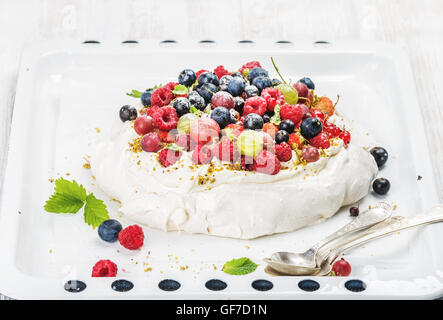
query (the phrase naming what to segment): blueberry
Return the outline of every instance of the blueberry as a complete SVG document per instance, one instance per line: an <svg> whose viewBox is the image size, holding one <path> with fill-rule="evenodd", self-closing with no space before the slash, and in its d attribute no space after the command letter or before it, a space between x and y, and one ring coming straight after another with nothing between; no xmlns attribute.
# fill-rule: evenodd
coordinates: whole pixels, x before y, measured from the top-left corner
<svg viewBox="0 0 443 320"><path fill-rule="evenodd" d="M259 77L254 78L252 82L252 85L256 86L260 93L261 93L262 90L266 88L271 87L272 83L269 77L261 76L257 76Z"/></svg>
<svg viewBox="0 0 443 320"><path fill-rule="evenodd" d="M279 125L279 129L288 132L289 134L293 132L295 128L293 121L292 121L288 119L281 121L281 123Z"/></svg>
<svg viewBox="0 0 443 320"><path fill-rule="evenodd" d="M197 88L197 92L199 93L201 97L203 97L206 102L207 102L211 101L213 94L215 94L217 92L217 88L214 84L210 83L205 83Z"/></svg>
<svg viewBox="0 0 443 320"><path fill-rule="evenodd" d="M188 95L188 99L191 105L195 107L199 110L204 110L206 106L206 104L205 100L201 97L197 91L191 91Z"/></svg>
<svg viewBox="0 0 443 320"><path fill-rule="evenodd" d="M281 84L282 82L278 79L275 78L271 80L272 87L275 87Z"/></svg>
<svg viewBox="0 0 443 320"><path fill-rule="evenodd" d="M387 162L388 158L388 155L387 150L381 147L375 147L370 150L371 155L374 157L374 158L379 168L385 164Z"/></svg>
<svg viewBox="0 0 443 320"><path fill-rule="evenodd" d="M245 102L243 98L239 97L234 97L235 106L235 110L239 112L241 114L243 113L244 103Z"/></svg>
<svg viewBox="0 0 443 320"><path fill-rule="evenodd" d="M178 82L182 85L186 85L184 86L189 87L196 82L196 75L194 71L189 69L185 69L180 73L178 77Z"/></svg>
<svg viewBox="0 0 443 320"><path fill-rule="evenodd" d="M211 119L215 120L218 124L221 129L222 129L229 124L231 120L231 116L230 112L227 108L223 107L215 107L217 108L213 109L210 115Z"/></svg>
<svg viewBox="0 0 443 320"><path fill-rule="evenodd" d="M246 85L244 79L239 77L234 77L228 84L228 91L232 96L237 97L235 96L240 96L241 94L244 90Z"/></svg>
<svg viewBox="0 0 443 320"><path fill-rule="evenodd" d="M121 121L125 122L126 121L131 120L135 120L137 117L137 110L133 106L125 105L122 107L121 108L119 113Z"/></svg>
<svg viewBox="0 0 443 320"><path fill-rule="evenodd" d="M289 134L288 132L283 130L279 130L275 135L275 141L278 145L279 144L283 142L288 142L289 138Z"/></svg>
<svg viewBox="0 0 443 320"><path fill-rule="evenodd" d="M385 195L390 189L390 181L384 178L378 178L376 179L375 179L372 185L373 187L374 192L380 195Z"/></svg>
<svg viewBox="0 0 443 320"><path fill-rule="evenodd" d="M209 83L214 85L215 86L219 86L219 80L217 76L213 73L211 72L204 72L199 76L198 80L198 84L201 85Z"/></svg>
<svg viewBox="0 0 443 320"><path fill-rule="evenodd" d="M318 135L322 130L322 126L321 122L317 118L311 117L310 117L303 120L300 126L300 132L302 136L306 139L310 139Z"/></svg>
<svg viewBox="0 0 443 320"><path fill-rule="evenodd" d="M235 72L230 75L233 77L238 77L243 79L243 75L239 72Z"/></svg>
<svg viewBox="0 0 443 320"><path fill-rule="evenodd" d="M185 114L190 112L190 107L191 105L188 99L183 97L178 97L180 98L175 99L172 104L178 115L180 117Z"/></svg>
<svg viewBox="0 0 443 320"><path fill-rule="evenodd" d="M262 129L264 123L263 119L260 115L253 113L251 113L247 115L244 120L243 125L245 129L257 130Z"/></svg>
<svg viewBox="0 0 443 320"><path fill-rule="evenodd" d="M259 95L259 91L257 87L253 85L249 85L244 88L244 92L246 93L247 98L254 97L252 96L257 96Z"/></svg>
<svg viewBox="0 0 443 320"><path fill-rule="evenodd" d="M315 89L315 85L311 79L307 77L303 77L305 78L302 78L298 81L303 83L309 88L307 89L313 90Z"/></svg>
<svg viewBox="0 0 443 320"><path fill-rule="evenodd" d="M101 239L107 242L113 242L117 241L119 232L122 230L122 226L117 220L109 219L110 220L106 220L101 223L98 229L98 234Z"/></svg>
<svg viewBox="0 0 443 320"><path fill-rule="evenodd" d="M151 96L153 91L154 91L153 89L149 89L144 92L143 93L141 96L141 103L146 107L151 105Z"/></svg>
<svg viewBox="0 0 443 320"><path fill-rule="evenodd" d="M248 79L251 83L256 77L262 76L267 77L269 76L268 71L265 70L265 69L258 67L256 67L251 70L250 71L248 75Z"/></svg>
<svg viewBox="0 0 443 320"><path fill-rule="evenodd" d="M220 80L220 86L225 85L227 86L228 84L233 78L231 75L224 75Z"/></svg>
<svg viewBox="0 0 443 320"><path fill-rule="evenodd" d="M262 116L264 123L266 123L270 122L271 117L267 114L265 114Z"/></svg>

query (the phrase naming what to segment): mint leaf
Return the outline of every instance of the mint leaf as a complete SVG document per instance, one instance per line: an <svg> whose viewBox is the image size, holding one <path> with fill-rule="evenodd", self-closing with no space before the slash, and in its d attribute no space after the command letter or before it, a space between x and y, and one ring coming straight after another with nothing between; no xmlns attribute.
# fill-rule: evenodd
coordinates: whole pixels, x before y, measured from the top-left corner
<svg viewBox="0 0 443 320"><path fill-rule="evenodd" d="M181 86L180 84L175 86L173 91L171 92L175 95L183 95L187 94L188 90L186 86L182 85Z"/></svg>
<svg viewBox="0 0 443 320"><path fill-rule="evenodd" d="M86 200L86 204L84 210L84 220L87 224L97 228L103 221L110 219L108 213L106 206L103 201L98 199L91 193L87 196Z"/></svg>
<svg viewBox="0 0 443 320"><path fill-rule="evenodd" d="M84 201L86 200L86 192L85 188L81 185L80 185L74 180L71 182L63 178L60 178L55 181L55 187L54 189L55 193L62 194L69 196L69 197L77 199L83 202Z"/></svg>
<svg viewBox="0 0 443 320"><path fill-rule="evenodd" d="M223 267L223 271L228 274L235 275L243 275L251 273L256 270L256 269L258 265L253 262L248 258L246 257L241 257L243 258L234 259L225 263Z"/></svg>
<svg viewBox="0 0 443 320"><path fill-rule="evenodd" d="M174 143L169 143L171 144L167 144L164 148L165 149L169 149L175 151L181 151L185 148L178 146L178 145Z"/></svg>
<svg viewBox="0 0 443 320"><path fill-rule="evenodd" d="M46 201L44 208L47 212L56 213L76 213L83 207L84 203L83 201L71 196L59 193L54 193L50 198L50 199Z"/></svg>
<svg viewBox="0 0 443 320"><path fill-rule="evenodd" d="M137 90L132 90L131 93L126 93L126 95L136 98L140 98L143 93L144 92L141 92Z"/></svg>
<svg viewBox="0 0 443 320"><path fill-rule="evenodd" d="M280 105L276 105L274 109L274 115L271 117L270 122L278 126L281 122L280 111L281 108Z"/></svg>
<svg viewBox="0 0 443 320"><path fill-rule="evenodd" d="M55 181L54 193L45 203L44 208L47 212L56 213L77 213L83 206L86 202L84 209L84 219L87 224L97 228L104 220L109 219L107 208L103 201L98 199L91 193L87 196L85 188L74 180L72 182L62 178L60 178Z"/></svg>

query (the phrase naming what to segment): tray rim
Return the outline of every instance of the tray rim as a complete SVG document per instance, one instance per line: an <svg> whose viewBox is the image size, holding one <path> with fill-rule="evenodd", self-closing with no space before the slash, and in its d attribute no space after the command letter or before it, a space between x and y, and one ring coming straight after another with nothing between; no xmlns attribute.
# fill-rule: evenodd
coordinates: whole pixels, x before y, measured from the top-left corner
<svg viewBox="0 0 443 320"><path fill-rule="evenodd" d="M20 155L23 151L17 141L23 141L23 135L17 127L16 123L25 113L26 98L24 94L26 88L32 84L34 70L30 67L42 57L67 50L88 54L98 54L111 51L117 53L129 50L148 50L152 51L177 50L192 51L211 50L215 52L262 51L310 52L322 54L337 53L356 53L363 52L386 56L396 65L396 79L405 89L406 99L414 108L414 116L419 116L421 121L412 121L411 125L418 139L426 142L420 147L426 156L426 161L414 161L414 165L421 164L420 171L430 177L434 177L428 142L423 126L423 118L420 111L411 67L406 52L394 45L384 42L338 41L327 48L313 46L313 42L301 41L292 46L285 47L275 46L275 42L265 40L256 42L254 47L239 47L237 43L218 41L215 47L202 47L193 41L184 41L167 48L160 46L157 40L140 41L135 47L120 44L118 41L96 45L85 45L78 41L50 41L33 44L24 50L21 58L11 128L5 177L0 214L0 251L3 257L0 267L0 292L13 298L32 299L40 298L51 299L99 299L103 297L100 292L101 282L112 281L107 279L98 279L88 280L88 290L74 295L65 292L60 279L46 278L36 278L21 272L15 265L15 256L20 215L16 211L14 203L18 203L18 193L12 190L21 190L16 181L23 181L20 169ZM313 299L376 299L385 298L408 299L429 299L443 296L443 287L434 290L410 293L401 291L397 294L385 294L369 290L356 294L344 289L344 282L351 279L328 278L327 282L336 284L344 290L338 292L307 294L303 292L277 292L271 294L255 292L254 299ZM228 298L251 299L252 291L217 293L203 292L187 292L186 299L224 299ZM177 299L185 298L180 290L175 293L156 292L139 296L135 293L115 294L105 294L108 298ZM427 199L437 198L437 182L432 178L433 190L425 190L419 185L421 195L426 195ZM23 287L17 288L17 282L25 282L33 289L31 293ZM443 278L443 273L439 275L438 271L434 274L428 276ZM309 277L324 283L326 278ZM297 280L303 280L299 277L284 277ZM41 294L37 288L44 288Z"/></svg>

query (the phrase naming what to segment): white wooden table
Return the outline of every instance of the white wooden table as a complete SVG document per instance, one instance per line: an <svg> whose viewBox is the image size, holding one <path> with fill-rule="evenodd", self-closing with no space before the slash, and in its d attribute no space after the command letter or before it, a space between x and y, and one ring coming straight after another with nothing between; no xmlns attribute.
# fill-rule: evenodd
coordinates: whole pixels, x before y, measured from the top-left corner
<svg viewBox="0 0 443 320"><path fill-rule="evenodd" d="M302 39L331 41L347 39L360 40L383 40L403 46L409 54L424 118L441 200L443 200L443 110L441 106L443 98L443 0L278 0L268 1L246 0L188 0L134 0L0 0L0 193L2 188L19 61L22 48L32 42L54 39L74 39L80 41L88 39L101 40L155 39L196 40L209 39L240 40L249 39L298 40Z"/></svg>

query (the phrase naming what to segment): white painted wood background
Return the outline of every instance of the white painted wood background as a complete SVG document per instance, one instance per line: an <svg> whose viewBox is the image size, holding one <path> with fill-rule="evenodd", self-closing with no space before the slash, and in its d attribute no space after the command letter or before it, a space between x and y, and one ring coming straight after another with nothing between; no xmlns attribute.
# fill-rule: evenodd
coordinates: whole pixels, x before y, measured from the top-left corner
<svg viewBox="0 0 443 320"><path fill-rule="evenodd" d="M196 40L209 39L241 40L248 39L297 40L301 39L334 41L339 39L382 40L403 46L409 54L431 151L441 200L443 200L443 110L441 106L443 100L443 0L276 0L270 1L248 0L133 0L0 0L0 193L2 188L8 145L11 118L13 110L17 73L21 51L27 44L37 41L55 39L75 39L80 41L88 39L106 40L151 39L192 39Z"/></svg>

